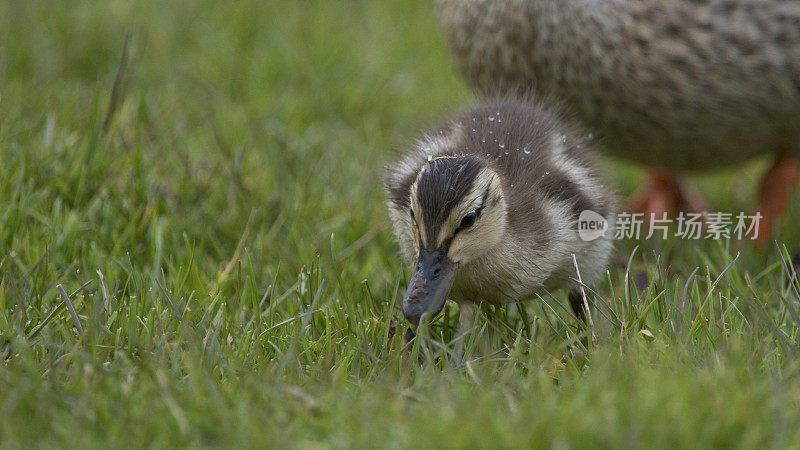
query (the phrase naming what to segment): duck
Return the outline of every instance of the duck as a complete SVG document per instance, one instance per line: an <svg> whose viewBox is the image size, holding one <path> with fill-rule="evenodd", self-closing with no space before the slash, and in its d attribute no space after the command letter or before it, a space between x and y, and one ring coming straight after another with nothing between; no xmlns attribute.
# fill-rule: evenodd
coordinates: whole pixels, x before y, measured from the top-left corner
<svg viewBox="0 0 800 450"><path fill-rule="evenodd" d="M594 284L606 270L613 248L613 219L616 209L615 193L595 161L593 146L587 133L567 120L552 107L517 98L498 98L466 111L424 133L398 161L385 167L384 181L389 216L402 260L412 271L402 305L404 316L416 326L439 314L448 298L460 304L459 328L474 315L476 305L482 303L500 306L566 288L573 315L583 321L592 316L582 287ZM594 235L582 234L578 224L583 220L597 224Z"/></svg>
<svg viewBox="0 0 800 450"><path fill-rule="evenodd" d="M762 178L756 211L762 216L757 245L770 241L770 231L788 206L800 172L800 1L768 0L436 0L441 26L457 66L471 86L484 96L507 92L530 92L556 98L587 127L597 132L606 154L636 163L648 169L647 184L629 203L632 210L654 215L677 210L700 212L709 210L707 202L685 182L684 175L736 165L772 153L774 160Z"/></svg>

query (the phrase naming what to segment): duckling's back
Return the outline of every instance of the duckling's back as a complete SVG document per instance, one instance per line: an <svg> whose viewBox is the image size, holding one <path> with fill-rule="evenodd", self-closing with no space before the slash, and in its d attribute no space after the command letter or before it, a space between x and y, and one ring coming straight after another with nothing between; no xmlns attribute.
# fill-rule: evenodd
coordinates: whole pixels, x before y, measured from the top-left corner
<svg viewBox="0 0 800 450"><path fill-rule="evenodd" d="M519 230L530 227L523 224L537 222L539 213L530 205L540 205L544 202L551 200L569 205L569 213L575 220L583 210L592 210L604 216L613 212L611 189L604 184L593 160L593 136L572 124L553 109L531 101L524 102L496 100L468 112L453 122L462 127L463 136L455 152L473 153L488 160L496 172L502 175L505 190L509 193L510 222L519 221Z"/></svg>

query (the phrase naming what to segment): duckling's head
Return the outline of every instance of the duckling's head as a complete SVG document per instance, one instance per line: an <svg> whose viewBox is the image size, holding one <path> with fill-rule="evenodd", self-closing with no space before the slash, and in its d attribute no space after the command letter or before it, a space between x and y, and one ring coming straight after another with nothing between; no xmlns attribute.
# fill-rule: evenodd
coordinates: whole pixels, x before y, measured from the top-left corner
<svg viewBox="0 0 800 450"><path fill-rule="evenodd" d="M490 166L488 162L475 155L455 155L430 158L419 170L410 187L410 198L407 204L407 225L411 227L417 262L403 301L404 314L412 323L418 324L423 314L432 317L440 312L451 289L458 267L484 255L497 247L505 236L507 220L507 205L499 175Z"/></svg>

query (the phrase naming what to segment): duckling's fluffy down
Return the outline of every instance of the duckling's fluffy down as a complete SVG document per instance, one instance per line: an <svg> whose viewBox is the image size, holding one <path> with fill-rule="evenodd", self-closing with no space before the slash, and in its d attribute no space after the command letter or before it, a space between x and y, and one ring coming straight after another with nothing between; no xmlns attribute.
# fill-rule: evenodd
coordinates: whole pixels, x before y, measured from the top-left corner
<svg viewBox="0 0 800 450"><path fill-rule="evenodd" d="M426 188L432 192L418 192L415 185L425 167L433 159L438 164L456 164L465 157L496 174L500 181L505 208L502 218L495 223L482 225L502 229L502 237L496 245L485 244L480 256L460 265L450 295L455 301L482 301L499 304L526 299L545 288L549 290L577 286L572 279L578 277L571 255L575 255L583 282L590 285L605 271L612 249L615 197L594 162L590 134L566 122L553 110L532 102L502 99L493 101L466 112L425 134L400 161L386 168L385 182L390 216L401 252L406 263L411 266L418 256L419 244L410 211L413 195L437 195L435 186ZM594 211L608 220L609 230L599 239L585 241L578 235L577 220L583 210Z"/></svg>

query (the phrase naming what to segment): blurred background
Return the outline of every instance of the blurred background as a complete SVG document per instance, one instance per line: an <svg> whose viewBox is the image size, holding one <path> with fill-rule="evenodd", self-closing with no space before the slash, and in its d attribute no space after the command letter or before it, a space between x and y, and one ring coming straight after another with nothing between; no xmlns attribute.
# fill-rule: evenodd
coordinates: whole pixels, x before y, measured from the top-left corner
<svg viewBox="0 0 800 450"><path fill-rule="evenodd" d="M71 245L76 240L105 249L100 254L122 250L136 263L149 264L148 236L158 230L169 247L194 245L196 252L216 257L200 264L226 263L249 221L248 254L267 273L281 261L294 272L321 252L329 253L332 233L336 250L358 258L360 265L352 269L363 276L394 254L386 230L380 168L423 127L470 102L470 96L452 68L436 25L431 1L374 2L254 1L229 4L212 1L66 2L3 2L0 6L0 133L5 201L18 194L30 213L9 212L32 226L20 231L31 239L48 239L53 257L66 264L79 259L91 266L91 250ZM16 245L19 259L32 263L39 257ZM23 237L12 238L5 226L4 248ZM366 245L383 249L364 253ZM66 228L55 227L65 217Z"/></svg>

